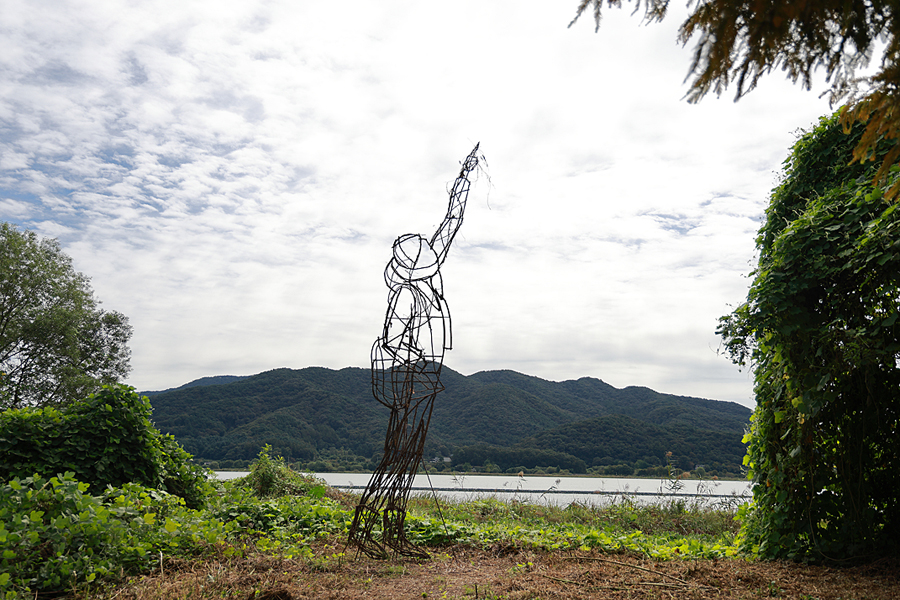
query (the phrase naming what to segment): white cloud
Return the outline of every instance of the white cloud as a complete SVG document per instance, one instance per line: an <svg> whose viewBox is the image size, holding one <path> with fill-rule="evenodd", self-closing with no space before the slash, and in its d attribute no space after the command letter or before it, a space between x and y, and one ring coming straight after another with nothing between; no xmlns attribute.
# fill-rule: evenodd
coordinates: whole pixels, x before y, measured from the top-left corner
<svg viewBox="0 0 900 600"><path fill-rule="evenodd" d="M576 4L510 1L453 3L351 2L188 3L159 0L128 5L61 1L41 13L23 0L5 5L0 83L0 217L59 238L108 308L126 313L135 327L132 383L142 389L164 388L213 373L251 373L280 366L363 366L386 309L382 272L395 236L407 232L431 233L446 208L446 188L473 144L480 140L489 165L470 198L466 221L445 266L445 287L454 320L455 346L445 363L465 373L492 368L509 368L552 379L594 375L618 386L645 385L667 392L750 402L750 381L716 353L715 320L745 295L754 235L776 173L797 130L829 110L822 99L774 77L739 103L711 98L693 106L681 101L690 52L676 45L677 14L665 24L643 27L625 11L608 11L599 35L586 22L567 29Z"/></svg>

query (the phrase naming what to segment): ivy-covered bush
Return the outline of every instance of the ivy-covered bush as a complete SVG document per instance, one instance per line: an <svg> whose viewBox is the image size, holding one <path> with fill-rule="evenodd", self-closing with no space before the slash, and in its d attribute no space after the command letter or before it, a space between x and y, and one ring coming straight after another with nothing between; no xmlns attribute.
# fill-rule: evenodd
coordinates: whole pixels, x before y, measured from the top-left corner
<svg viewBox="0 0 900 600"><path fill-rule="evenodd" d="M205 470L193 464L190 456L171 436L163 435L150 423L151 407L147 398L139 396L131 386L105 386L84 400L68 404L61 408L24 408L0 412L0 481L37 474L47 477L71 471L77 480L90 484L96 494L108 485L117 486L128 483L135 483L169 492L184 498L189 506L197 507L203 503L203 488L208 485Z"/></svg>
<svg viewBox="0 0 900 600"><path fill-rule="evenodd" d="M124 575L144 572L157 566L161 556L191 556L217 547L223 548L230 533L239 528L238 524L215 519L205 512L187 508L182 498L130 482L119 488L107 488L99 496L90 495L88 484L77 481L70 472L48 478L37 476L11 479L0 487L0 599L52 597L97 580L115 581Z"/></svg>
<svg viewBox="0 0 900 600"><path fill-rule="evenodd" d="M884 148L869 163L852 163L852 152L864 128L862 124L845 134L835 115L798 139L787 162L781 184L774 191L757 242L759 261L747 301L721 320L719 331L734 362L754 365L756 406L745 442L750 443L745 461L755 485L754 500L746 512L742 533L746 549L756 550L762 557L813 560L841 560L869 558L900 550L900 319L900 208L871 183ZM886 187L898 178L898 167L894 167Z"/></svg>
<svg viewBox="0 0 900 600"><path fill-rule="evenodd" d="M41 590L64 590L77 581L89 582L100 576L145 562L150 546L135 539L127 522L118 519L102 501L85 493L88 486L67 476L45 480L39 477L21 479L15 478L0 488L0 573L0 590L5 598Z"/></svg>

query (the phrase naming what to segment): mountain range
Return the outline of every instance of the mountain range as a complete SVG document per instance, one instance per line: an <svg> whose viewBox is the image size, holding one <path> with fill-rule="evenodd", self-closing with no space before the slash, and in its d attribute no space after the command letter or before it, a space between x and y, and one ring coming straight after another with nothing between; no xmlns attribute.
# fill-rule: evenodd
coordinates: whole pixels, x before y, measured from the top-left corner
<svg viewBox="0 0 900 600"><path fill-rule="evenodd" d="M738 473L745 448L740 442L752 411L736 403L665 394L643 387L616 388L594 377L554 382L508 370L486 371L464 376L444 366L442 373L443 392L437 396L426 445L426 456L451 457L453 466L490 464L505 470L518 467L555 466L576 472L622 464L635 468L664 465L674 456L682 470L709 464L725 472ZM177 388L144 394L150 397L155 425L165 433L171 433L191 454L212 461L253 459L265 443L290 461L308 462L338 454L372 462L381 452L389 411L372 398L370 370L350 367L338 370L312 367L297 370L282 368L247 377L227 376L204 378Z"/></svg>

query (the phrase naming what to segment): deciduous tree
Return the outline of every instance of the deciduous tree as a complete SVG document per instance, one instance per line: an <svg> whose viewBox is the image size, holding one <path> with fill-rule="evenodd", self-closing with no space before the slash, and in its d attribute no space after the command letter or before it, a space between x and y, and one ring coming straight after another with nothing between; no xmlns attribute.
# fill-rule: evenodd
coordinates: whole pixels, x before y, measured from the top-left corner
<svg viewBox="0 0 900 600"><path fill-rule="evenodd" d="M730 85L736 86L736 100L754 88L762 76L780 69L793 81L811 88L814 72L821 68L831 83L831 103L845 102L841 120L846 132L856 120L867 125L852 151L852 159L862 161L873 158L877 142L884 137L893 141L890 148L880 156L881 165L874 175L876 184L883 184L900 155L900 13L896 2L887 0L688 0L692 11L680 28L679 41L685 43L697 36L689 75L692 79L687 97L695 102L711 91L720 94ZM669 0L644 0L645 20L660 21L666 17ZM580 0L573 23L586 11L592 12L596 26L600 25L603 0ZM881 66L873 76L863 78L857 77L858 68L868 65L877 50L879 42L883 42ZM885 190L893 198L900 190L900 182L895 182ZM621 7L623 0L607 0L607 6ZM640 9L642 0L636 0L636 10Z"/></svg>
<svg viewBox="0 0 900 600"><path fill-rule="evenodd" d="M120 313L100 309L91 289L88 278L74 270L70 257L63 253L55 239L41 239L33 232L20 230L8 223L0 223L0 408L15 408L27 405L46 405L84 398L107 384L112 384L128 374L130 354L127 344L132 332L127 318Z"/></svg>

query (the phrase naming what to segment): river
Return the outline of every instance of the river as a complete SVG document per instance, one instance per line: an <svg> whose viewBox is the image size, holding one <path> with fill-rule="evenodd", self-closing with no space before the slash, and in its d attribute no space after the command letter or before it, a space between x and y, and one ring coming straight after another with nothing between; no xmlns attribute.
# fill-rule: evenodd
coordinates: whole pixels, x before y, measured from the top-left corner
<svg viewBox="0 0 900 600"><path fill-rule="evenodd" d="M414 478L413 494L431 494L432 490L441 497L459 500L493 497L509 501L521 501L566 506L574 502L590 505L604 505L620 501L625 497L642 504L656 503L680 499L709 505L742 503L748 500L751 494L749 481L682 480L680 489L674 489L668 480L640 478L561 477L529 475L522 477L507 475L433 474L429 476L421 473ZM331 487L361 493L372 475L364 473L316 473L315 476L323 480ZM220 471L215 474L221 479L237 478L248 473L239 471Z"/></svg>

